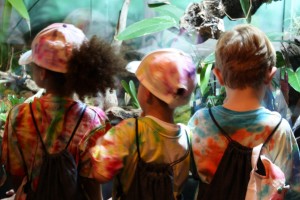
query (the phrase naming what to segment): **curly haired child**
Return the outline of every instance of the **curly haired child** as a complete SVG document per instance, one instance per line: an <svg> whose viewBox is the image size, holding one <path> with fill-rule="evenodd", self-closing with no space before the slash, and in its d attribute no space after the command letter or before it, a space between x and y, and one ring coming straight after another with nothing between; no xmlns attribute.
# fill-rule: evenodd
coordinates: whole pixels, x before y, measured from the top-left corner
<svg viewBox="0 0 300 200"><path fill-rule="evenodd" d="M31 181L30 187L35 192L39 179L40 168L43 160L43 153L42 143L44 143L48 152L52 154L59 152L66 146L78 121L80 113L85 105L81 100L88 95L93 95L99 92L104 93L107 88L113 88L116 75L123 70L122 61L119 56L115 54L113 49L110 45L95 37L88 40L82 31L72 24L58 23L54 23L41 30L35 37L31 45L31 50L23 54L18 62L22 65L27 65L32 71L32 77L38 86L45 89L45 95L39 98L35 98L31 104L33 115L31 115L29 103L22 103L12 108L7 118L2 145L1 163L5 165L6 170L12 177L14 188L17 191L15 199L26 199L26 193L23 189L30 177ZM91 166L88 155L90 145L93 145L93 141L105 133L106 117L105 113L99 107L88 106L84 112L78 127L68 147L68 151L75 157L76 164L80 168L78 172L83 185L90 199L101 199L100 183L92 179ZM41 143L36 130L39 130L43 142ZM33 121L33 116L37 124L36 128ZM89 142L84 142L90 138ZM96 129L98 135L95 135Z"/></svg>

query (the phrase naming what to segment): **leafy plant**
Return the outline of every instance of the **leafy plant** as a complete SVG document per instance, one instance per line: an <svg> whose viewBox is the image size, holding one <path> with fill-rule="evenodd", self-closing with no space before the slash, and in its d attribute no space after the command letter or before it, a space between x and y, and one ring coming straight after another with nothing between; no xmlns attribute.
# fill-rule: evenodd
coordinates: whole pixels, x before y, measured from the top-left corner
<svg viewBox="0 0 300 200"><path fill-rule="evenodd" d="M175 6L170 4L171 5L165 5L153 8L154 10L163 14L165 15L161 16L145 19L135 23L129 26L123 31L119 34L117 35L116 39L119 40L126 40L135 38L147 35L165 30L172 27L179 27L179 20L182 15L185 12Z"/></svg>
<svg viewBox="0 0 300 200"><path fill-rule="evenodd" d="M250 13L252 5L252 0L240 0L240 3L244 14L247 22L250 23L251 21L251 15Z"/></svg>
<svg viewBox="0 0 300 200"><path fill-rule="evenodd" d="M300 92L300 66L295 70L297 71L292 71L294 70L290 68L286 68L288 75L288 82L291 86L294 89L298 92Z"/></svg>
<svg viewBox="0 0 300 200"><path fill-rule="evenodd" d="M25 19L30 31L30 18L27 10L23 0L5 0L4 3L3 11L2 16L2 24L0 28L0 69L6 69L8 68L3 66L7 66L6 62L9 62L9 59L7 57L7 53L9 48L8 47L5 43L5 39L7 36L11 17L12 9L15 9L20 16L24 19Z"/></svg>
<svg viewBox="0 0 300 200"><path fill-rule="evenodd" d="M215 60L214 53L212 53L208 56L201 62L199 67L198 68L198 72L200 75L198 85L199 83L200 90L202 94L204 94L206 93L208 89L209 83L211 77L211 73L214 61Z"/></svg>
<svg viewBox="0 0 300 200"><path fill-rule="evenodd" d="M140 107L139 103L137 99L137 95L136 88L133 81L131 80L129 81L129 85L126 81L122 80L121 83L126 92L130 97L132 101L131 101L134 108L140 108Z"/></svg>
<svg viewBox="0 0 300 200"><path fill-rule="evenodd" d="M18 104L23 103L25 100L25 98L23 97L18 98L16 95L8 94L6 98L3 98L2 102L1 100L0 109L0 121L1 121L5 122L6 120L7 114L10 109L14 106Z"/></svg>

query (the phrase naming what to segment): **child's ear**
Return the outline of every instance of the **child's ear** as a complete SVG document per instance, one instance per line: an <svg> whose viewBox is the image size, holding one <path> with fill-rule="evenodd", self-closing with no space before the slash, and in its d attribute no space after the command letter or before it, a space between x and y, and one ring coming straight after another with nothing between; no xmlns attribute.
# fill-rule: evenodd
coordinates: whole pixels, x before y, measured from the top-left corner
<svg viewBox="0 0 300 200"><path fill-rule="evenodd" d="M272 67L270 71L269 70L264 81L265 85L266 84L272 83L271 82L273 78L276 73L277 69L276 67Z"/></svg>
<svg viewBox="0 0 300 200"><path fill-rule="evenodd" d="M40 68L39 73L39 77L41 81L45 80L47 72L46 71L44 68Z"/></svg>
<svg viewBox="0 0 300 200"><path fill-rule="evenodd" d="M213 72L217 79L221 86L222 85L223 87L224 83L223 78L221 72L218 68L214 67Z"/></svg>

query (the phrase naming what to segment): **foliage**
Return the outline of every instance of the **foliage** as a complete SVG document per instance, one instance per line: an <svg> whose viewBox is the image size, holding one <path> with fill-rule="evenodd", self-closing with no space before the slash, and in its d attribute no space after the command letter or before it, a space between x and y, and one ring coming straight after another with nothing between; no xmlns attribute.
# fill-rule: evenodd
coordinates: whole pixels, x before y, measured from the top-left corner
<svg viewBox="0 0 300 200"><path fill-rule="evenodd" d="M126 40L135 38L149 34L161 31L174 26L176 25L176 21L172 18L167 16L160 16L162 17L157 17L146 19L145 19L134 24L133 24L120 33L117 37L118 40Z"/></svg>
<svg viewBox="0 0 300 200"><path fill-rule="evenodd" d="M299 66L295 72L290 68L286 68L288 75L288 82L293 88L294 89L298 92L300 92L300 68Z"/></svg>
<svg viewBox="0 0 300 200"><path fill-rule="evenodd" d="M250 23L251 21L251 15L250 13L252 5L252 1L250 0L240 0L240 3L244 14L247 22Z"/></svg>
<svg viewBox="0 0 300 200"><path fill-rule="evenodd" d="M119 34L117 35L116 39L121 40L126 40L135 38L147 35L161 31L165 30L172 27L179 27L179 20L183 13L183 11L173 5L165 5L153 8L155 10L160 13L165 14L163 16L155 17L142 20L133 24L129 26L123 31Z"/></svg>
<svg viewBox="0 0 300 200"><path fill-rule="evenodd" d="M214 53L212 53L204 59L200 64L200 66L198 66L198 70L197 70L200 75L199 81L198 83L200 87L200 90L202 94L205 94L208 89L208 87L211 75L211 72L215 58L214 55Z"/></svg>
<svg viewBox="0 0 300 200"><path fill-rule="evenodd" d="M140 108L140 107L139 103L137 99L137 95L136 88L133 81L131 80L129 81L129 85L126 81L122 80L121 83L124 89L129 96L130 96L132 104L134 108Z"/></svg>
<svg viewBox="0 0 300 200"><path fill-rule="evenodd" d="M174 122L176 123L180 123L187 124L189 119L190 119L191 113L191 108L189 104L176 108L174 115Z"/></svg>
<svg viewBox="0 0 300 200"><path fill-rule="evenodd" d="M7 67L10 63L10 60L7 55L10 54L8 51L10 48L6 45L4 44L5 39L7 35L7 32L9 28L12 10L13 9L15 9L20 16L24 19L25 19L30 30L30 18L27 10L23 0L5 0L3 9L2 18L2 24L0 28L0 69L5 70L10 69Z"/></svg>
<svg viewBox="0 0 300 200"><path fill-rule="evenodd" d="M8 93L7 97L0 101L0 123L1 121L5 122L6 120L7 114L10 109L14 106L24 102L25 100L25 98L24 97L20 97L20 98L15 95L9 94Z"/></svg>

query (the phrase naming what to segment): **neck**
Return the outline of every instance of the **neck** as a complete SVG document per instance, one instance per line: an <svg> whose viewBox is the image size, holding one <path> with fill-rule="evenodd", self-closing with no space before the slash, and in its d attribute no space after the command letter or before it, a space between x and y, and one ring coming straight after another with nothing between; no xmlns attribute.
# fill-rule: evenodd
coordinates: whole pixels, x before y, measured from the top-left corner
<svg viewBox="0 0 300 200"><path fill-rule="evenodd" d="M248 88L250 87L243 89L234 89L226 88L226 98L223 105L225 108L236 111L244 111L255 110L261 107L261 102L263 98L264 90L260 89L258 89Z"/></svg>
<svg viewBox="0 0 300 200"><path fill-rule="evenodd" d="M163 107L157 107L153 108L153 107L149 109L145 109L144 114L145 115L150 115L159 119L165 122L174 124L174 116L173 118L174 113L174 109L167 108Z"/></svg>
<svg viewBox="0 0 300 200"><path fill-rule="evenodd" d="M46 90L46 91L45 95L50 96L59 96L69 98L73 98L74 96L74 94L67 94L69 95L64 94L60 94L57 92L49 90Z"/></svg>

